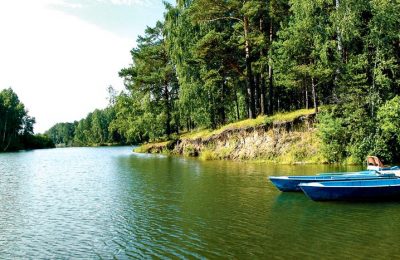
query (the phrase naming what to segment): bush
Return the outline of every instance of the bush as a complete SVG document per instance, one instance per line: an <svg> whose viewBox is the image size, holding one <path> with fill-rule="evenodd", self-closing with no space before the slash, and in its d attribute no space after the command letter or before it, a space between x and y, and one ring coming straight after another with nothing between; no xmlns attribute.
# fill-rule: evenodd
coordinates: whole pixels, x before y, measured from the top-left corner
<svg viewBox="0 0 400 260"><path fill-rule="evenodd" d="M321 149L324 156L329 162L341 162L345 159L347 155L346 150L348 137L347 134L343 119L334 116L332 111L325 111L317 115L318 122L317 126L318 134L322 142L322 145Z"/></svg>
<svg viewBox="0 0 400 260"><path fill-rule="evenodd" d="M379 127L379 132L378 143L380 144L381 156L383 156L388 160L393 160L398 161L400 158L399 152L400 150L400 97L396 96L392 99L387 101L384 105L379 108L377 115Z"/></svg>
<svg viewBox="0 0 400 260"><path fill-rule="evenodd" d="M38 134L34 135L25 135L21 137L21 141L25 149L35 149L54 148L55 146L51 138L46 135Z"/></svg>
<svg viewBox="0 0 400 260"><path fill-rule="evenodd" d="M361 106L354 106L349 109L343 109L339 105L318 115L318 122L317 126L319 136L322 142L322 151L329 162L341 162L345 161L355 163L362 163L367 155L376 155L380 157L385 161L399 161L400 157L400 97L396 96L379 107L376 115L365 107Z"/></svg>
<svg viewBox="0 0 400 260"><path fill-rule="evenodd" d="M214 160L218 159L218 158L213 151L206 149L204 149L200 154L199 158L202 160Z"/></svg>

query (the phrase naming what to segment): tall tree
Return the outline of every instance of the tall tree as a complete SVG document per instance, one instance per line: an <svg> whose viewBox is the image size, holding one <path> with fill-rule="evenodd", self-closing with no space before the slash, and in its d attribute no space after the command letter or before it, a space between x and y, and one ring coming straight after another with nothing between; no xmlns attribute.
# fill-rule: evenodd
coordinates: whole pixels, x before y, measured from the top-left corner
<svg viewBox="0 0 400 260"><path fill-rule="evenodd" d="M27 112L24 106L20 101L18 97L14 91L10 88L0 91L0 149L3 151L9 150L10 146L15 145L18 141L18 136L24 128L24 123L24 119L27 119ZM33 124L33 120L27 120L26 122L25 128L27 131L31 131L31 124Z"/></svg>
<svg viewBox="0 0 400 260"><path fill-rule="evenodd" d="M301 1L291 1L291 6L290 10L292 13L287 26L278 33L279 40L276 44L276 54L275 61L280 70L279 79L283 86L287 86L298 87L304 85L307 90L309 84L311 88L313 104L316 112L318 112L318 87L325 84L330 85L332 81L333 73L332 62L335 62L336 45L332 32L330 18L330 13L333 9L333 5L331 1L322 1L303 0ZM308 101L307 95L305 100ZM327 85L326 88L331 89Z"/></svg>
<svg viewBox="0 0 400 260"><path fill-rule="evenodd" d="M0 151L2 152L21 149L49 148L54 146L50 139L44 135L34 135L34 130L35 118L30 116L23 103L19 99L16 93L10 88L0 91Z"/></svg>
<svg viewBox="0 0 400 260"><path fill-rule="evenodd" d="M252 50L253 46L252 41L252 29L249 14L251 13L253 4L257 4L256 1L245 1L231 0L227 1L217 0L209 1L211 0L200 0L194 1L190 8L191 18L198 23L210 23L224 20L229 22L231 26L236 29L243 43L239 48L243 48L243 52L245 67L246 83L249 114L249 118L255 118L257 114L256 107L255 86L253 69L252 65L253 59Z"/></svg>
<svg viewBox="0 0 400 260"><path fill-rule="evenodd" d="M164 125L163 133L168 136L174 131L178 131L180 123L176 121L177 117L174 114L174 108L175 102L178 96L178 85L174 66L171 62L164 35L164 26L162 22L157 22L156 27L146 27L145 35L138 38L138 47L131 51L133 62L132 66L121 70L120 76L124 78L128 91L134 93L141 92L148 101L143 103L145 105L143 117L150 117L154 118L156 122L162 122ZM172 121L175 124L172 126Z"/></svg>

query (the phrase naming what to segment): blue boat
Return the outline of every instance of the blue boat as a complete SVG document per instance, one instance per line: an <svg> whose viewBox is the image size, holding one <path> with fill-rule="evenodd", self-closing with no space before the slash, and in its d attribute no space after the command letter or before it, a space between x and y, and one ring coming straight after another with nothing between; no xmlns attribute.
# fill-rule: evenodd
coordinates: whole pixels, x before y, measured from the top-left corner
<svg viewBox="0 0 400 260"><path fill-rule="evenodd" d="M400 167L396 166L392 167L385 167L379 158L375 156L367 156L366 163L367 161L367 170L358 172L348 172L326 173L322 173L316 176L273 176L269 177L270 181L281 191L301 191L300 187L298 185L301 183L319 182L336 181L366 180L396 178L395 175L400 176Z"/></svg>
<svg viewBox="0 0 400 260"><path fill-rule="evenodd" d="M339 181L333 182L324 182L302 183L299 186L307 196L313 200L318 201L341 200L371 200L394 199L400 199L400 178L384 179L367 180Z"/></svg>
<svg viewBox="0 0 400 260"><path fill-rule="evenodd" d="M391 173L380 173L376 171L363 171L361 172L350 173L340 174L336 174L328 175L328 174L313 176L270 176L269 179L280 191L288 192L289 191L301 191L299 185L300 183L321 182L343 181L358 180L368 180L381 179L396 178L395 174Z"/></svg>

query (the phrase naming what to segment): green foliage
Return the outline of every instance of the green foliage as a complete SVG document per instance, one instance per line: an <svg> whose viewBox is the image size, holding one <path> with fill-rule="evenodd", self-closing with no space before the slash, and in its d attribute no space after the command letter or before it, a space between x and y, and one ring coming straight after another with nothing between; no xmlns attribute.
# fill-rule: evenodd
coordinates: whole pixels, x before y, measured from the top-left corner
<svg viewBox="0 0 400 260"><path fill-rule="evenodd" d="M109 107L102 110L97 109L87 115L87 117L74 124L76 126L74 132L73 145L78 146L91 146L113 144L123 144L124 140L121 136L116 130L111 127L111 122L116 118L115 107Z"/></svg>
<svg viewBox="0 0 400 260"><path fill-rule="evenodd" d="M0 94L0 150L2 151L15 150L21 147L19 138L24 132L31 133L33 129L32 126L34 119L29 121L27 113L24 106L20 101L16 93L10 88L1 91Z"/></svg>
<svg viewBox="0 0 400 260"><path fill-rule="evenodd" d="M323 105L328 108L318 116L318 134L322 142L324 156L331 162L362 162L367 154L376 154L388 160L399 160L397 106L398 100L393 98L400 94L400 43L399 39L400 17L400 6L398 1L378 0L275 0L268 1L251 0L197 0L193 1L177 1L176 5L166 3L164 20L145 30L144 35L138 38L137 47L131 50L132 65L121 70L120 75L124 80L126 89L118 95L110 88L110 116L103 111L95 111L74 125L73 140L66 126L60 127L56 134L49 134L55 142L72 143L79 145L92 145L117 140L125 140L130 143L142 143L150 141L164 141L185 132L187 138L208 137L216 132L237 127L249 126L276 121L290 121L292 117L281 113L295 110L316 111ZM305 156L306 152L301 146L288 155L288 160L296 160ZM208 153L205 157L216 157Z"/></svg>
<svg viewBox="0 0 400 260"><path fill-rule="evenodd" d="M22 136L22 142L24 145L24 149L38 149L53 148L56 146L55 145L51 138L48 136L44 134L37 134L35 135L26 135Z"/></svg>
<svg viewBox="0 0 400 260"><path fill-rule="evenodd" d="M388 101L382 106L380 108L377 115L380 125L380 129L382 130L382 134L388 139L396 139L396 141L400 142L400 96L395 96L394 98Z"/></svg>
<svg viewBox="0 0 400 260"><path fill-rule="evenodd" d="M0 91L0 150L1 152L25 149L50 148L55 146L48 137L43 135L34 135L34 130L35 118L28 115L28 111L26 110L24 105L19 99L16 93L10 88Z"/></svg>
<svg viewBox="0 0 400 260"><path fill-rule="evenodd" d="M393 99L389 100L383 105L379 109L377 115L378 120L379 124L379 137L378 141L380 145L382 151L379 151L389 160L396 160L396 161L400 159L399 150L400 152L400 96L395 96Z"/></svg>
<svg viewBox="0 0 400 260"><path fill-rule="evenodd" d="M365 109L361 109L345 110L342 106L338 106L329 111L318 116L319 121L318 128L319 135L323 144L322 151L329 162L342 162L346 161L354 163L362 163L367 155L372 154L380 156L387 159L387 154L384 153L385 149L382 145L378 130L378 126L375 118L369 118Z"/></svg>
<svg viewBox="0 0 400 260"><path fill-rule="evenodd" d="M322 148L322 152L329 162L340 162L344 160L347 156L346 149L348 141L347 134L348 133L344 124L344 119L334 117L331 111L327 111L319 114L318 117L319 124L318 125L318 132L319 136L323 143Z"/></svg>
<svg viewBox="0 0 400 260"><path fill-rule="evenodd" d="M198 156L198 152L194 146L190 144L189 144L183 147L183 155L186 156L190 157L194 157Z"/></svg>
<svg viewBox="0 0 400 260"><path fill-rule="evenodd" d="M215 153L214 151L208 149L204 149L200 154L199 158L202 160L214 160L218 159L218 157Z"/></svg>
<svg viewBox="0 0 400 260"><path fill-rule="evenodd" d="M139 37L138 42L138 47L132 50L131 53L133 62L131 67L125 68L120 71L120 76L124 78L127 92L120 95L116 101L116 118L112 124L112 128L123 134L129 142L141 142L169 136L174 132L179 131L179 114L174 110L178 96L178 85L174 66L170 59L166 43L164 37L164 27L162 23L158 22L155 27L148 27L145 32L144 36Z"/></svg>
<svg viewBox="0 0 400 260"><path fill-rule="evenodd" d="M73 141L75 133L75 128L77 124L77 122L73 123L58 123L53 126L48 130L46 131L46 135L48 135L54 143L60 145L71 146L73 143Z"/></svg>
<svg viewBox="0 0 400 260"><path fill-rule="evenodd" d="M319 132L324 144L324 153L329 160L337 162L343 161L360 163L364 160L366 155L371 154L377 155L388 161L399 161L398 151L399 147L395 131L397 122L398 98L390 99L398 94L399 84L398 66L400 59L399 45L394 44L398 39L398 28L400 21L399 4L391 1L374 1L358 0L356 1L340 1L340 7L332 13L330 20L340 34L340 41L338 47L336 65L336 73L332 95L333 110L328 114L320 116Z"/></svg>
<svg viewBox="0 0 400 260"><path fill-rule="evenodd" d="M330 18L332 14L333 5L333 1L323 1L304 0L300 1L290 1L291 5L290 10L292 14L289 18L289 23L278 32L278 39L273 45L274 54L273 59L276 72L275 80L277 85L287 91L295 91L299 93L306 94L304 100L299 100L306 108L310 107L309 102L310 97L312 96L313 106L316 108L319 102L319 97L323 91L325 95L331 94L336 61L335 51L336 47L336 43L334 39L334 32Z"/></svg>
<svg viewBox="0 0 400 260"><path fill-rule="evenodd" d="M389 100L379 107L376 117L372 117L368 116L368 110L357 108L348 104L345 106L338 106L334 108L337 110L330 110L319 114L318 119L319 120L318 129L319 135L323 143L322 151L327 159L331 162L342 162L346 160L349 162L360 163L365 160L365 156L371 154L379 156L385 161L397 161L400 159L399 155L400 147L400 97L396 95L393 99Z"/></svg>
<svg viewBox="0 0 400 260"><path fill-rule="evenodd" d="M46 135L58 146L93 146L113 144L124 144L125 140L121 136L116 130L112 128L111 123L116 117L115 108L116 107L110 106L108 108L101 110L97 109L87 115L87 117L73 123L58 123L46 131Z"/></svg>

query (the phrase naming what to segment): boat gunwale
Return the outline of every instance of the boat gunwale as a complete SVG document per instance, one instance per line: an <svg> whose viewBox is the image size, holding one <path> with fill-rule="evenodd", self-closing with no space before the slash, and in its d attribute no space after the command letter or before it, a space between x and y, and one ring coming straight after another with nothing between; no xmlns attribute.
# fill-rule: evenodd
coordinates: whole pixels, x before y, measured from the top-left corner
<svg viewBox="0 0 400 260"><path fill-rule="evenodd" d="M348 181L345 179L368 179L373 180L382 178L383 179L390 179L395 177L395 175L385 175L386 173L384 174L379 175L375 175L371 174L372 175L368 176L370 174L350 175L352 174L346 175L342 175L336 176L338 175L326 176L269 176L268 178L271 180L287 180L300 181L305 180L303 181L312 180L317 180L314 182L318 182L318 180L331 180Z"/></svg>
<svg viewBox="0 0 400 260"><path fill-rule="evenodd" d="M328 185L324 185L324 183L322 182L311 182L309 183L301 183L297 186L301 187L305 187L305 186L317 188L370 188L389 187L400 187L400 183L398 184L386 184L376 185L362 186L356 185L352 186ZM337 182L331 182L330 184L341 182L339 181ZM317 184L319 185L316 185Z"/></svg>

